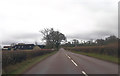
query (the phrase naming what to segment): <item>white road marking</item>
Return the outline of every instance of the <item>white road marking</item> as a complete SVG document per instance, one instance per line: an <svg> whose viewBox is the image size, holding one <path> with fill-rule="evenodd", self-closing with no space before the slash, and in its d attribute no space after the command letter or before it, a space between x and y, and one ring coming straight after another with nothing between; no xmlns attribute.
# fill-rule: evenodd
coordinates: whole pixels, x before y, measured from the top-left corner
<svg viewBox="0 0 120 76"><path fill-rule="evenodd" d="M67 53L66 56L68 56Z"/></svg>
<svg viewBox="0 0 120 76"><path fill-rule="evenodd" d="M71 57L66 54L66 56L70 59L71 59L72 62L75 66L79 66L72 60Z"/></svg>
<svg viewBox="0 0 120 76"><path fill-rule="evenodd" d="M68 57L70 59L71 59L69 55Z"/></svg>
<svg viewBox="0 0 120 76"><path fill-rule="evenodd" d="M88 76L83 70L82 73L86 76Z"/></svg>
<svg viewBox="0 0 120 76"><path fill-rule="evenodd" d="M72 60L71 58L70 56L66 54L66 55L72 62L75 66L78 66L74 60ZM85 73L87 72L82 71L82 75L83 73L85 76L89 76ZM72 52L72 54L73 54L73 53Z"/></svg>
<svg viewBox="0 0 120 76"><path fill-rule="evenodd" d="M67 53L66 56L70 59L71 59L69 55L68 57Z"/></svg>
<svg viewBox="0 0 120 76"><path fill-rule="evenodd" d="M71 60L75 66L79 66L72 60Z"/></svg>

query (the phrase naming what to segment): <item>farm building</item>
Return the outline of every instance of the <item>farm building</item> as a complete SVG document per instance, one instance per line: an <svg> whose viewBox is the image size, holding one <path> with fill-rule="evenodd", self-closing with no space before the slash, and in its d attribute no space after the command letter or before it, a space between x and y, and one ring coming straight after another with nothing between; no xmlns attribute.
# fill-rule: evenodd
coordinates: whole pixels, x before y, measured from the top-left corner
<svg viewBox="0 0 120 76"><path fill-rule="evenodd" d="M33 49L35 45L33 44L19 44L12 47L14 50L20 49L18 50L24 50Z"/></svg>
<svg viewBox="0 0 120 76"><path fill-rule="evenodd" d="M11 50L12 46L5 46L1 49L4 50Z"/></svg>
<svg viewBox="0 0 120 76"><path fill-rule="evenodd" d="M13 46L5 46L1 49L4 50L31 50L36 46L37 46L41 49L42 49L46 46L44 45L40 45L28 44L20 43L18 44L17 44Z"/></svg>
<svg viewBox="0 0 120 76"><path fill-rule="evenodd" d="M45 48L45 45L36 45L38 46L42 49Z"/></svg>

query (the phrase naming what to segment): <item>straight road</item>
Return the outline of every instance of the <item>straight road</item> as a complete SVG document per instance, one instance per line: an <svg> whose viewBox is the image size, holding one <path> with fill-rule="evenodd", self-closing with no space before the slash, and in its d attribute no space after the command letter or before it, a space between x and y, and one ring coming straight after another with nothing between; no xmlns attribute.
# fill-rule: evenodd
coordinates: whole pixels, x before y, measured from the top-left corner
<svg viewBox="0 0 120 76"><path fill-rule="evenodd" d="M62 48L57 52L57 53L42 61L26 72L25 74L85 74L83 75L87 76L87 74L118 74L118 65L116 64L104 61L94 58L78 54L67 51Z"/></svg>

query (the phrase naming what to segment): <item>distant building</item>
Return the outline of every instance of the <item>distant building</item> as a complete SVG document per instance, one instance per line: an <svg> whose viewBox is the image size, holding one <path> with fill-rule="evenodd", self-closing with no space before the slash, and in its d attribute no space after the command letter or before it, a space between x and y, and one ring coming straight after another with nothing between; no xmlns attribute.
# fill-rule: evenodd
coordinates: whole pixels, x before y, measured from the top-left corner
<svg viewBox="0 0 120 76"><path fill-rule="evenodd" d="M19 43L13 46L5 46L1 49L4 50L12 50L10 51L19 50L34 50L32 49L36 46L33 44L29 44ZM45 45L36 45L41 49L45 48Z"/></svg>
<svg viewBox="0 0 120 76"><path fill-rule="evenodd" d="M38 46L42 49L45 48L45 45L36 45Z"/></svg>
<svg viewBox="0 0 120 76"><path fill-rule="evenodd" d="M5 46L1 49L4 50L11 50L12 46Z"/></svg>
<svg viewBox="0 0 120 76"><path fill-rule="evenodd" d="M18 50L16 49L21 50L26 50L33 49L35 45L33 44L19 44L12 47L14 50Z"/></svg>

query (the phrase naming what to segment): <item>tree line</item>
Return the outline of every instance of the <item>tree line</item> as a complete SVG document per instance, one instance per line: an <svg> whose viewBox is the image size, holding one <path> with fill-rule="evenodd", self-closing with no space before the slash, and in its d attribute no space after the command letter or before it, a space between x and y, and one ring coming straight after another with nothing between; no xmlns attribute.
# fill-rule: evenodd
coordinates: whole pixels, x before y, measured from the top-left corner
<svg viewBox="0 0 120 76"><path fill-rule="evenodd" d="M78 39L74 39L70 42L69 40L67 43L67 39L66 36L62 33L58 31L56 31L52 28L47 28L41 31L41 32L43 35L43 40L47 41L46 42L46 47L49 48L54 48L59 49L60 46L68 47L83 46L98 46L105 45L113 43L117 43L119 39L120 38L115 37L117 36L112 35L104 39L100 39L92 40L93 39L86 41L81 40L81 43ZM64 44L60 44L63 42L64 42Z"/></svg>
<svg viewBox="0 0 120 76"><path fill-rule="evenodd" d="M119 41L119 38L115 37L117 36L112 35L104 39L97 39L93 41L93 40L86 41L82 41L82 39L80 43L78 39L74 39L70 42L68 42L61 46L69 47L82 46L100 46L109 44L116 43Z"/></svg>

